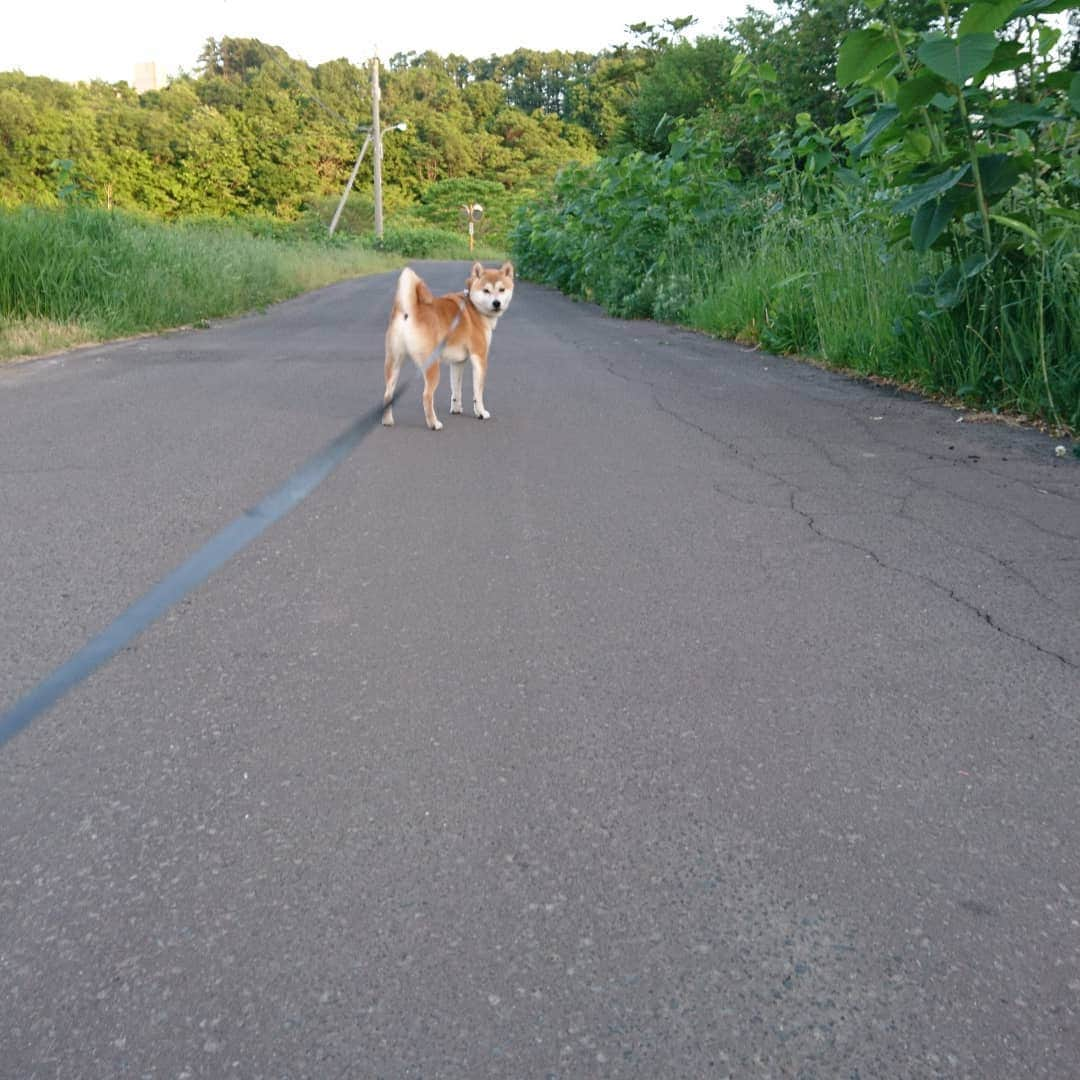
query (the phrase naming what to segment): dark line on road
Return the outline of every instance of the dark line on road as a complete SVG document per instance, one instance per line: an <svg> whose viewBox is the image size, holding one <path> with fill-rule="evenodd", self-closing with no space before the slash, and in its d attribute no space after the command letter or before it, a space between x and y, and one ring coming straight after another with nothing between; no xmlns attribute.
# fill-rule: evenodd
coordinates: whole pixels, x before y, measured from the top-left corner
<svg viewBox="0 0 1080 1080"><path fill-rule="evenodd" d="M185 597L317 488L381 420L384 406L380 405L358 419L310 459L280 487L217 533L198 551L135 602L87 644L35 686L0 717L0 747L6 743L122 649L178 601ZM391 401L396 401L404 389L400 386Z"/></svg>

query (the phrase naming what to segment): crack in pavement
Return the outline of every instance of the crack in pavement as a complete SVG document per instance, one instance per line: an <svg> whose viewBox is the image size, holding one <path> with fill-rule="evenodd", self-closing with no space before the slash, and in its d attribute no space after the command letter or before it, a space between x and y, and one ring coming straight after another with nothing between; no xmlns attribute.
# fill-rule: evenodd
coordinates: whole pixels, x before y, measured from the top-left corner
<svg viewBox="0 0 1080 1080"><path fill-rule="evenodd" d="M872 549L862 544L826 533L816 523L814 515L796 506L799 489L789 478L765 468L744 453L740 461L749 469L786 486L789 492L790 510L804 520L812 533L825 541L848 547L865 555L883 569L923 583L942 593L1002 635L1056 660L1075 671L1080 666L1070 658L998 623L990 613L958 593L956 589L924 573L887 563ZM734 454L739 452L731 443L667 405L659 398L653 385L649 384L654 403L659 410L684 425L698 432ZM984 551L979 551L1003 570L1030 587L1045 602L1046 597L1021 575L999 558ZM1017 513L1016 517L1038 531L1062 539L1075 539L1042 527ZM830 464L846 474L848 470L834 462L813 439L804 439ZM915 488L942 494L925 480L908 477ZM905 519L932 532L936 531L909 515ZM714 482L714 490L743 502L753 502L722 491ZM985 505L971 499L962 499L981 507ZM612 370L620 378L635 381Z"/></svg>
<svg viewBox="0 0 1080 1080"><path fill-rule="evenodd" d="M1032 640L1002 626L985 610L959 594L951 587L925 574L887 563L872 549L853 541L825 533L816 523L812 513L797 508L795 501L798 493L794 490L791 495L791 510L804 519L810 531L820 538L832 543L851 548L864 554L882 568L910 579L920 581L947 595L950 599L977 616L994 630L1043 654L1052 657L1073 670L1080 670L1080 665L1067 657L1043 646Z"/></svg>
<svg viewBox="0 0 1080 1080"><path fill-rule="evenodd" d="M936 472L954 468L957 462L940 466L925 466L909 474L907 479L918 488L938 496L947 498L951 501L963 502L981 509L988 509L987 503L963 494L935 486L927 479L918 474L928 471ZM1053 538L1075 542L1079 539L1077 535L1063 532L1051 528L1010 507L993 507L993 512L1007 514L1027 525L1037 532ZM1067 502L1074 501L1067 496L1060 495L1039 489L1031 485L1032 489L1051 497L1063 498ZM1028 486L1014 478L1001 477L1018 486Z"/></svg>

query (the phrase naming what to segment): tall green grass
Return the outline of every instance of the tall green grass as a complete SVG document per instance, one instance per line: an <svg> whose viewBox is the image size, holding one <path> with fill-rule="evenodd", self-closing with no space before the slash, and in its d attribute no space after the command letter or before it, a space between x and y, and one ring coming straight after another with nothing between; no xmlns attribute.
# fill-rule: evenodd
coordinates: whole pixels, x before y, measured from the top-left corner
<svg viewBox="0 0 1080 1080"><path fill-rule="evenodd" d="M0 356L26 354L42 349L33 327L57 334L64 345L192 324L249 310L347 277L399 267L402 259L346 243L330 244L255 235L227 221L202 221L168 225L124 213L77 207L55 210L25 207L14 211L0 211Z"/></svg>
<svg viewBox="0 0 1080 1080"><path fill-rule="evenodd" d="M860 230L834 219L810 218L797 223L781 219L749 235L742 229L683 253L697 277L696 297L685 310L685 320L698 328L777 351L806 354L863 371L878 371L884 366L894 378L912 374L899 340L904 322L917 315L918 306L905 284L917 279L919 269L911 252L889 252L873 231Z"/></svg>
<svg viewBox="0 0 1080 1080"><path fill-rule="evenodd" d="M1080 222L1072 209L1050 204L1040 232L1028 225L1033 200L1018 189L995 222L995 243L988 251L968 223L955 223L933 247L909 240L911 223L896 211L898 190L872 171L820 174L794 157L789 146L763 178L744 182L730 168L731 152L719 130L690 122L675 125L668 154L629 153L605 158L592 167L564 169L543 198L520 209L510 237L520 274L597 302L615 315L676 321L782 352L823 359L834 365L891 378L983 409L1016 411L1080 432Z"/></svg>
<svg viewBox="0 0 1080 1080"><path fill-rule="evenodd" d="M615 314L672 321L779 352L824 360L834 366L883 377L986 410L1021 413L1076 432L1080 422L1080 229L1068 229L1038 258L1003 252L960 292L940 292L949 253L917 253L908 246L888 242L885 225L873 215L845 205L807 215L791 208L754 214L749 202L728 220L718 215L707 229L681 218L665 223L637 210L624 212L619 204L594 213L595 196L587 187L583 196L571 191L569 206L537 206L521 216L514 237L514 253L523 274L596 301Z"/></svg>
<svg viewBox="0 0 1080 1080"><path fill-rule="evenodd" d="M888 246L878 230L854 228L846 218L819 216L798 221L781 219L748 236L742 229L680 252L692 295L680 320L718 335L761 345L773 351L811 356L861 373L875 374L959 399L975 407L1022 412L1080 430L1080 263L1075 244L1061 242L1049 250L1043 263L1018 265L1001 258L973 285L957 305L917 284L941 271L934 255L918 256L913 251Z"/></svg>

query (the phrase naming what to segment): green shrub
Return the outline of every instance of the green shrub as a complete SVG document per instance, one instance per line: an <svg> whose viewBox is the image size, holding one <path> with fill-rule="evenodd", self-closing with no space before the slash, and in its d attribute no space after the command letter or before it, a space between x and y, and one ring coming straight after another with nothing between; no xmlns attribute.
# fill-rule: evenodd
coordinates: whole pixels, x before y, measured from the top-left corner
<svg viewBox="0 0 1080 1080"><path fill-rule="evenodd" d="M563 171L545 198L519 211L512 234L512 254L522 275L549 283L572 295L595 300L617 316L666 318L782 352L820 357L834 364L919 385L982 408L1017 410L1080 430L1080 225L1060 217L1051 242L1028 248L1006 245L958 284L952 251L920 251L896 242L888 208L869 181L801 175L796 185L785 171L776 182L735 182L726 167L728 153L713 134L677 125L668 156L633 154Z"/></svg>
<svg viewBox="0 0 1080 1080"><path fill-rule="evenodd" d="M391 252L410 258L445 258L450 259L465 258L469 255L467 238L443 229L427 227L392 226L385 229L383 239L374 244L379 251Z"/></svg>

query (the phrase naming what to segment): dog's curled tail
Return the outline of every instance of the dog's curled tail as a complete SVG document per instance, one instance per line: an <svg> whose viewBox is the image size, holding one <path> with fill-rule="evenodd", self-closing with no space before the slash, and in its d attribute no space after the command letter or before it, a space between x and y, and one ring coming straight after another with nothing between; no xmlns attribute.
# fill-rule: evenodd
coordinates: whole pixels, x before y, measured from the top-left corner
<svg viewBox="0 0 1080 1080"><path fill-rule="evenodd" d="M406 267L402 271L398 281L395 299L398 308L408 315L412 315L418 305L431 304L434 298L429 288L417 274L410 268Z"/></svg>

